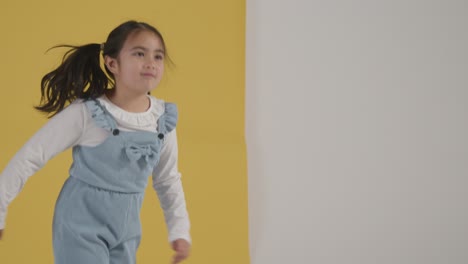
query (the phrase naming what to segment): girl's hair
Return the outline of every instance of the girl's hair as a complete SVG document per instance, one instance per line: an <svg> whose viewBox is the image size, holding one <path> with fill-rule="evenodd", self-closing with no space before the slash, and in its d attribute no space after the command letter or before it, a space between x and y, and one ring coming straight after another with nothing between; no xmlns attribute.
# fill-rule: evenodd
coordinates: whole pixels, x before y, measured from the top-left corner
<svg viewBox="0 0 468 264"><path fill-rule="evenodd" d="M107 89L113 87L115 83L113 74L104 65L105 73L100 65L100 52L115 59L120 52L127 38L131 33L144 30L152 32L161 40L165 58L168 58L164 40L160 32L156 28L146 23L131 20L120 25L110 32L105 43L101 44L94 43L81 46L63 45L55 46L51 48L63 47L70 48L64 55L61 65L54 70L46 74L41 81L41 98L40 105L34 107L38 110L53 116L58 113L69 103L78 98L87 99L96 98L104 94Z"/></svg>

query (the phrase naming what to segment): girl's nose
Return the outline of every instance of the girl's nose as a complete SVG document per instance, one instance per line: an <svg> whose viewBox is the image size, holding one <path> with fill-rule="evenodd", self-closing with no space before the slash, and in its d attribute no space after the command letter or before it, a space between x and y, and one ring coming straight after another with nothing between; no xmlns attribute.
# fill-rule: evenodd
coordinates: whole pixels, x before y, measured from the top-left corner
<svg viewBox="0 0 468 264"><path fill-rule="evenodd" d="M154 62L150 61L146 63L146 68L150 69L154 69L156 66Z"/></svg>
<svg viewBox="0 0 468 264"><path fill-rule="evenodd" d="M150 69L154 69L156 66L156 62L152 59L148 59L146 62L146 68Z"/></svg>

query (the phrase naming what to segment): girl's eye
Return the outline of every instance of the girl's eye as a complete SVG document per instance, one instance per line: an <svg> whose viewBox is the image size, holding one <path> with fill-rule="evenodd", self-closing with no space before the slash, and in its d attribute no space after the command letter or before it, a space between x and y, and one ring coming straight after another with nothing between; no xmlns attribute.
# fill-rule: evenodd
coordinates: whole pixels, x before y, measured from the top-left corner
<svg viewBox="0 0 468 264"><path fill-rule="evenodd" d="M164 58L164 56L162 55L157 55L154 57L158 60L163 60Z"/></svg>
<svg viewBox="0 0 468 264"><path fill-rule="evenodd" d="M140 57L143 57L144 55L144 53L142 52L137 52L136 55Z"/></svg>

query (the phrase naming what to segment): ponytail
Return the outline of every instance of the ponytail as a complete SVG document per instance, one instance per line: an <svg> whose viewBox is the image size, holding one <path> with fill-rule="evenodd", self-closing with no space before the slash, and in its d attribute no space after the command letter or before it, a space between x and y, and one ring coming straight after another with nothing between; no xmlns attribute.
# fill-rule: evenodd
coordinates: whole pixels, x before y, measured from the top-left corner
<svg viewBox="0 0 468 264"><path fill-rule="evenodd" d="M113 85L113 80L108 78L100 66L100 60L101 44L88 44L82 46L60 45L51 48L63 47L70 48L63 57L62 63L59 67L45 75L41 81L41 98L40 105L35 107L39 111L44 112L53 116L61 111L69 103L78 98L87 99L92 98L96 98L103 95L109 84Z"/></svg>

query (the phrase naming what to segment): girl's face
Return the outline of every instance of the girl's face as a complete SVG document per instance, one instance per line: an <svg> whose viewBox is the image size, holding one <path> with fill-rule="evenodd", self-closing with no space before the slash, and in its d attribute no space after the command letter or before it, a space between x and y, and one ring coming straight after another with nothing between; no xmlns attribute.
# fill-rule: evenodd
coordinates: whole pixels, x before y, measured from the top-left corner
<svg viewBox="0 0 468 264"><path fill-rule="evenodd" d="M114 74L116 86L116 89L125 89L130 92L137 93L146 94L158 85L162 77L164 70L164 51L161 41L153 32L142 30L130 34L124 44L116 60L106 56L106 64L109 70Z"/></svg>

